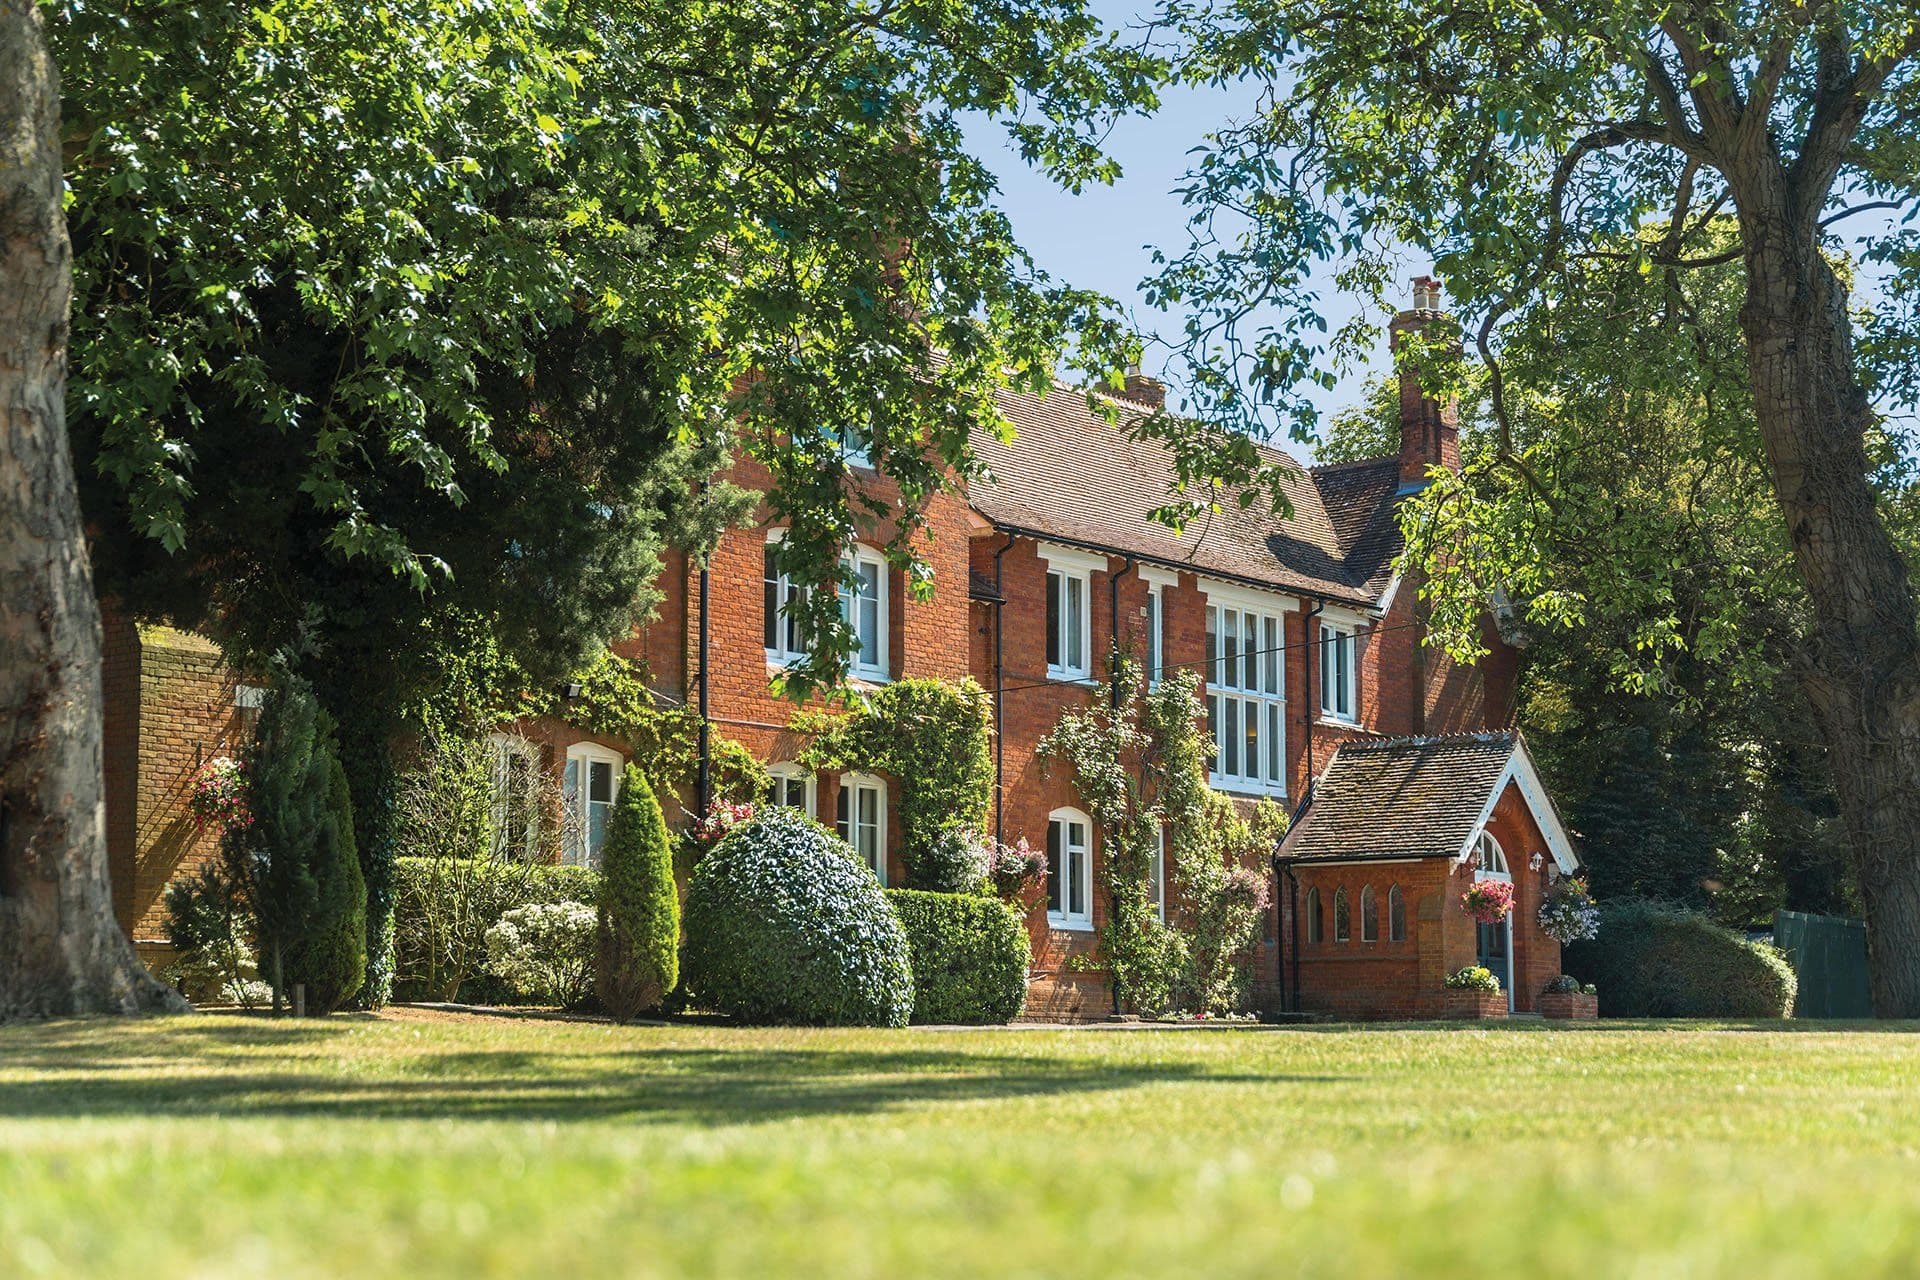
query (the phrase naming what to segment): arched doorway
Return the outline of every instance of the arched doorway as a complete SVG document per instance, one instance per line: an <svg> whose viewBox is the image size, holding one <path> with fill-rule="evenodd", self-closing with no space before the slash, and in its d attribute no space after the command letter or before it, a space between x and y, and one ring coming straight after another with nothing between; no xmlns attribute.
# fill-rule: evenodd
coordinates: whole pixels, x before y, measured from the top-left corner
<svg viewBox="0 0 1920 1280"><path fill-rule="evenodd" d="M1477 964L1491 971L1506 993L1509 1012L1514 1008L1514 964L1512 918L1510 913L1507 918L1493 924L1477 923ZM1476 839L1474 849L1474 877L1476 881L1498 881L1512 884L1513 880L1503 849L1490 832L1482 830Z"/></svg>

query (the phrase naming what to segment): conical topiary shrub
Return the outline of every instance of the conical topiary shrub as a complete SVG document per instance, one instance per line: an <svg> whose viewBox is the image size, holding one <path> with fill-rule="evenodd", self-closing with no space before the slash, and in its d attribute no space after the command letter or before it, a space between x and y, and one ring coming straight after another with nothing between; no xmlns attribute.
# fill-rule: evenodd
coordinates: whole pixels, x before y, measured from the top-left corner
<svg viewBox="0 0 1920 1280"><path fill-rule="evenodd" d="M261 959L279 1001L303 985L308 1012L326 1014L356 994L365 977L365 891L354 843L350 795L335 745L332 723L303 681L290 677L282 680L268 699L258 722L248 775L250 826L230 830L228 838L244 844L261 941Z"/></svg>
<svg viewBox="0 0 1920 1280"><path fill-rule="evenodd" d="M624 1022L658 1006L678 981L679 906L673 872L673 856L662 810L644 774L636 765L627 765L603 850L598 907L596 990L607 1015Z"/></svg>

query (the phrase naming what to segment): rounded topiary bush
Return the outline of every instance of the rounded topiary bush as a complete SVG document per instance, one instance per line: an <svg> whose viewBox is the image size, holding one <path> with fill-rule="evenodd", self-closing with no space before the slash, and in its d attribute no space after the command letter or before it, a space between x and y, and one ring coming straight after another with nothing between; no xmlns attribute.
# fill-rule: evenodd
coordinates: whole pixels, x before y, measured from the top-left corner
<svg viewBox="0 0 1920 1280"><path fill-rule="evenodd" d="M914 991L907 936L873 875L847 844L797 810L773 807L720 840L693 870L685 903L683 972L689 1001L750 1022L831 1025L905 1026L913 1009Z"/></svg>
<svg viewBox="0 0 1920 1280"><path fill-rule="evenodd" d="M1006 1023L1020 1013L1026 996L1030 951L1028 932L1020 914L998 899L977 895L891 889L886 894L906 930L910 946L914 984L913 1023Z"/></svg>
<svg viewBox="0 0 1920 1280"><path fill-rule="evenodd" d="M1565 972L1597 987L1603 1014L1620 1017L1690 1017L1775 1018L1790 1016L1797 988L1794 971L1774 947L1745 940L1699 912L1643 899L1618 899L1601 904L1598 936L1565 946L1563 958Z"/></svg>

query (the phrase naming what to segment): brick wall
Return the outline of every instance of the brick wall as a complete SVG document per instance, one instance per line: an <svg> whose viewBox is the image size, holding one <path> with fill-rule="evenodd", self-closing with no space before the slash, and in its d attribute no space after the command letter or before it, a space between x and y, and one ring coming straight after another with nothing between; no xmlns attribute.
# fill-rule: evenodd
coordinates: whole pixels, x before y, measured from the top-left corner
<svg viewBox="0 0 1920 1280"><path fill-rule="evenodd" d="M117 917L150 964L167 959L164 889L174 877L192 872L217 851L215 836L197 830L186 809L192 782L200 766L213 756L238 754L252 733L251 712L234 706L238 677L224 665L217 647L202 637L165 627L140 626L110 617L106 633L105 729L109 874Z"/></svg>

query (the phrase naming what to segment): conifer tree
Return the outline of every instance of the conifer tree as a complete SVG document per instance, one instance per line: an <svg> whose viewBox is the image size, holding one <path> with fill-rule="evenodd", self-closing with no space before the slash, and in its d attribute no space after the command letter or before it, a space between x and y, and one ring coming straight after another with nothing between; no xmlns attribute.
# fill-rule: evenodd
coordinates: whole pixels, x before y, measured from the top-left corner
<svg viewBox="0 0 1920 1280"><path fill-rule="evenodd" d="M233 834L244 843L261 939L261 953L275 992L275 1008L295 985L305 985L308 1009L322 1014L338 1007L357 992L365 976L365 890L354 845L351 800L335 742L333 724L304 682L290 677L281 681L265 705L257 728L249 776L251 825Z"/></svg>
<svg viewBox="0 0 1920 1280"><path fill-rule="evenodd" d="M625 1022L658 1005L678 981L679 905L673 871L672 852L662 810L643 772L634 764L627 765L603 853L598 922L596 980L599 997L607 1014Z"/></svg>

